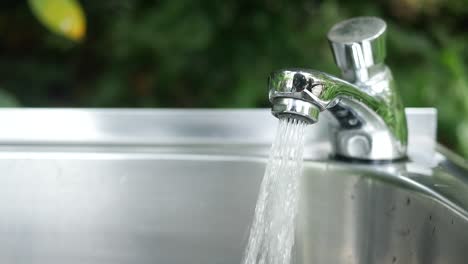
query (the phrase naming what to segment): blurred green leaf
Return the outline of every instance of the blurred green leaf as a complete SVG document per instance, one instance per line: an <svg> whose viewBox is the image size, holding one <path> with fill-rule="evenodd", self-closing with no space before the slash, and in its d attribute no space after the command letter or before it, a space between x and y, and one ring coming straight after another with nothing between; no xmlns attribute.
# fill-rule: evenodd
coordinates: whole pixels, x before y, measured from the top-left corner
<svg viewBox="0 0 468 264"><path fill-rule="evenodd" d="M1 89L0 90L0 107L15 107L19 106L19 104L15 97L10 94L7 92Z"/></svg>
<svg viewBox="0 0 468 264"><path fill-rule="evenodd" d="M460 123L457 127L457 133L458 139L462 153L465 157L468 157L468 118L465 117L465 120Z"/></svg>
<svg viewBox="0 0 468 264"><path fill-rule="evenodd" d="M82 8L80 4L77 0L29 0L29 4L33 12L39 21L51 31L57 33L75 41L79 41L85 36L86 26L85 16Z"/></svg>

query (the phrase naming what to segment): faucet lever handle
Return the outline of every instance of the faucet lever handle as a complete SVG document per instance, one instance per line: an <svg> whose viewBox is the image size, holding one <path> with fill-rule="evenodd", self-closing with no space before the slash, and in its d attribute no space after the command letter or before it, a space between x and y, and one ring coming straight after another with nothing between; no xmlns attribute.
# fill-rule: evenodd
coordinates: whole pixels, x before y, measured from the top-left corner
<svg viewBox="0 0 468 264"><path fill-rule="evenodd" d="M332 27L327 36L332 49L335 61L338 66L343 72L364 70L374 65L383 63L386 55L385 42L386 23L382 19L375 17L357 17L340 22Z"/></svg>

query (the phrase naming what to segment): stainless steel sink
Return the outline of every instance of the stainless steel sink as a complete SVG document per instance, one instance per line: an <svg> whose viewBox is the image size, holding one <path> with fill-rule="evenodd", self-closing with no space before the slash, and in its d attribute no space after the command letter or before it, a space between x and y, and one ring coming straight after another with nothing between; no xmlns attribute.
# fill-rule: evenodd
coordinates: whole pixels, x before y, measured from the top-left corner
<svg viewBox="0 0 468 264"><path fill-rule="evenodd" d="M201 263L240 263L247 240L259 186L277 122L267 109L253 110L135 110L7 109L0 111L0 120L3 125L0 134L0 263ZM468 257L468 176L465 162L435 145L435 112L431 109L408 109L407 113L409 126L409 161L401 163L365 165L333 161L328 156L330 148L327 138L327 115L321 116L321 121L307 130L306 158L301 205L298 222L295 258L297 263L465 263Z"/></svg>

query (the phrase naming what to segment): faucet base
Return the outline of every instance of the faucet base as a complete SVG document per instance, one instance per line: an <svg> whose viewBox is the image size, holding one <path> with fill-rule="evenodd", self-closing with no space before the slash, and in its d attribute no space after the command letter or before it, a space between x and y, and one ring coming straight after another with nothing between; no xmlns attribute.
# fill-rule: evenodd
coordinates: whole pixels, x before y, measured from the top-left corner
<svg viewBox="0 0 468 264"><path fill-rule="evenodd" d="M341 161L349 163L360 164L377 165L388 164L392 164L401 162L405 162L409 161L408 157L403 157L392 159L375 160L369 159L354 158L341 155L337 154L333 154L335 155L330 155L330 159L333 159L337 161Z"/></svg>

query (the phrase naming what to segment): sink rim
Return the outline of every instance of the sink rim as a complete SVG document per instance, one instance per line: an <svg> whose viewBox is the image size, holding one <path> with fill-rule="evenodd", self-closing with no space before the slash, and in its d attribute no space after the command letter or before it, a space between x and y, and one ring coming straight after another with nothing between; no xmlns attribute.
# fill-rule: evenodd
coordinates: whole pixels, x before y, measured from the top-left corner
<svg viewBox="0 0 468 264"><path fill-rule="evenodd" d="M7 125L0 130L0 151L35 150L56 148L60 150L68 148L77 150L81 147L100 147L138 149L146 151L150 147L162 149L175 146L188 147L197 147L222 145L231 148L254 146L256 155L268 156L269 147L273 141L278 122L270 113L270 109L84 109L62 108L0 108L0 121ZM409 139L408 154L412 159L430 160L434 154L437 112L435 108L406 108ZM329 123L335 121L329 113L323 113L319 122L306 128L306 143L305 160L326 160L331 150L331 145L329 141Z"/></svg>

